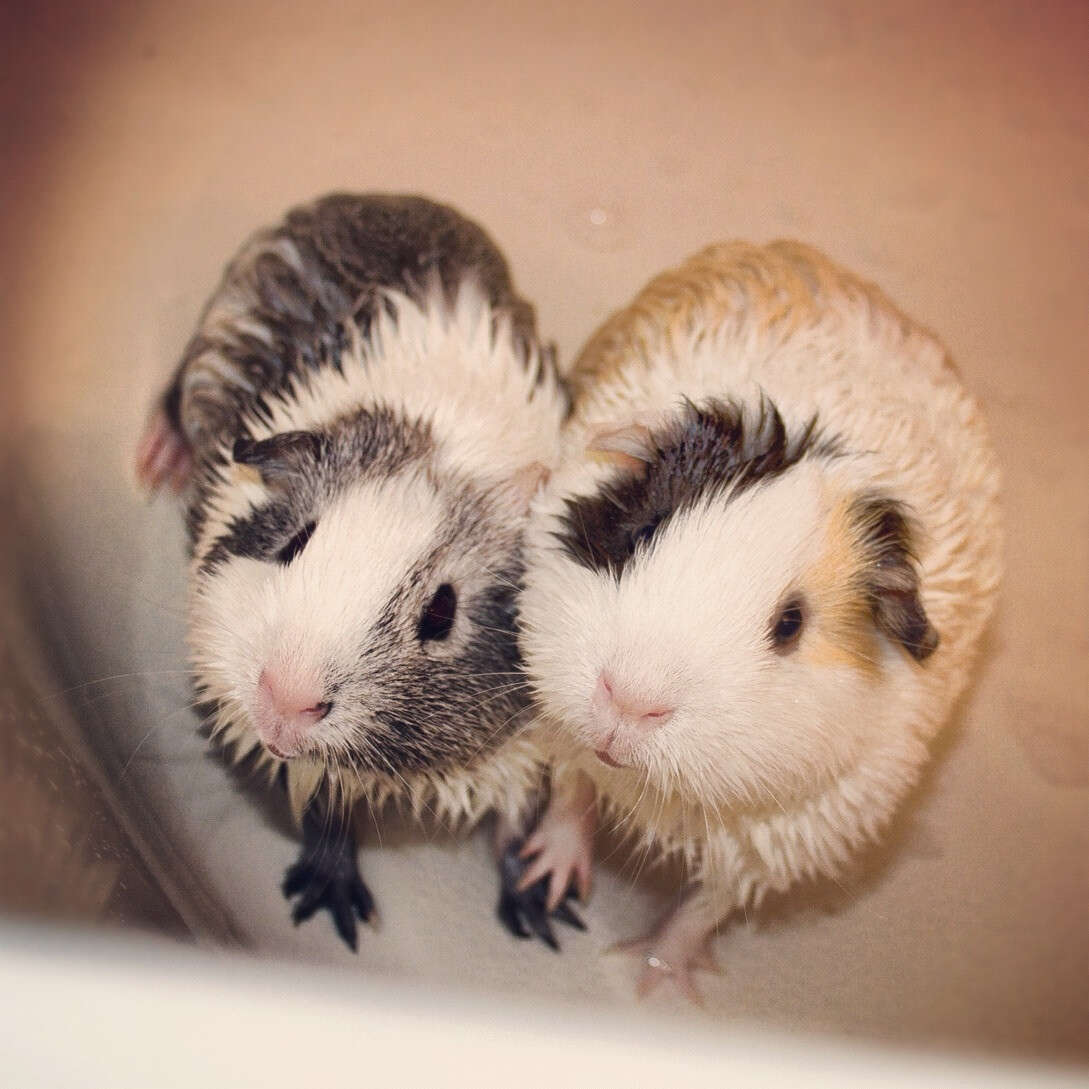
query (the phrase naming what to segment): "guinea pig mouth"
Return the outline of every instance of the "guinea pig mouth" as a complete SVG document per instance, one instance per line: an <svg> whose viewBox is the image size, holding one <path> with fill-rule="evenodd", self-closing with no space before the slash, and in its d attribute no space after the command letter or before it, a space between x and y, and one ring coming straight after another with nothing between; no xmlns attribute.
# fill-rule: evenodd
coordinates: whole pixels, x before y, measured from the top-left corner
<svg viewBox="0 0 1089 1089"><path fill-rule="evenodd" d="M617 745L620 730L613 730L605 740L605 744L600 747L592 746L595 755L601 762L610 767L619 769L631 766L630 755L628 760L618 759L617 750L624 748Z"/></svg>

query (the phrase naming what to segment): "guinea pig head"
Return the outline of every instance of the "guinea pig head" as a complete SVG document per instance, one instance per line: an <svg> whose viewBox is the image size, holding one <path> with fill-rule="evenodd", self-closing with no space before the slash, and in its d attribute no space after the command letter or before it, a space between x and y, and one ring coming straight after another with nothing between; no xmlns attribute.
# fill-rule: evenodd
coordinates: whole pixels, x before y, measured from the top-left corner
<svg viewBox="0 0 1089 1089"><path fill-rule="evenodd" d="M594 440L592 453L615 464L607 475L583 472L578 489L562 494L566 473L554 481L535 518L522 612L527 670L549 715L607 764L636 769L664 789L676 789L707 802L773 804L835 776L855 760L875 731L891 728L890 715L904 714L888 690L924 666L939 641L922 606L909 514L895 499L858 486L834 437L821 436L812 422L790 434L775 406L765 403L748 417L738 406L713 401L698 407L687 402L664 427L618 429Z"/></svg>
<svg viewBox="0 0 1089 1089"><path fill-rule="evenodd" d="M218 706L218 720L284 760L303 755L348 772L375 772L395 777L467 763L501 743L517 725L528 698L517 654L515 593L522 574L521 539L531 493L541 473L533 465L489 481L474 480L448 466L428 424L383 409L359 412L321 430L241 438L211 471L212 482L195 521L189 638L199 689Z"/></svg>

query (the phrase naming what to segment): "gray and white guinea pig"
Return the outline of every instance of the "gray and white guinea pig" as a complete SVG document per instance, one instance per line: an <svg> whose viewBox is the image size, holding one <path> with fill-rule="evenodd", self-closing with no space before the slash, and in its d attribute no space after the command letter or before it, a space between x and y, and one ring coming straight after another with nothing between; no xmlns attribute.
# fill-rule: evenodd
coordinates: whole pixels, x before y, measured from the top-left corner
<svg viewBox="0 0 1089 1089"><path fill-rule="evenodd" d="M537 502L527 538L527 578L521 602L523 652L542 710L538 736L554 762L552 806L525 847L527 883L550 875L553 901L572 879L586 888L595 805L600 803L645 850L684 856L692 881L680 909L635 947L646 956L641 989L668 973L687 991L714 929L730 912L808 876L837 874L860 845L875 838L916 779L931 740L964 687L1000 580L1001 546L997 466L980 412L960 383L944 347L876 290L801 243L715 245L658 277L590 339L570 375L575 403L561 464Z"/></svg>
<svg viewBox="0 0 1089 1089"><path fill-rule="evenodd" d="M540 773L532 748L517 739L528 700L516 642L516 590L522 577L522 536L532 494L557 455L559 430L569 404L548 352L538 345L533 308L515 293L503 256L481 228L454 210L420 197L334 194L297 209L244 244L210 301L138 452L138 475L151 489L168 482L185 491L192 558L188 594L188 639L198 692L211 709L214 732L237 759L252 756L283 777L304 831L304 856L287 877L286 893L299 895L296 920L326 906L353 947L355 914L367 917L373 906L356 870L349 825L331 812L364 797L377 805L390 796L454 821L474 820L491 807L516 811Z"/></svg>

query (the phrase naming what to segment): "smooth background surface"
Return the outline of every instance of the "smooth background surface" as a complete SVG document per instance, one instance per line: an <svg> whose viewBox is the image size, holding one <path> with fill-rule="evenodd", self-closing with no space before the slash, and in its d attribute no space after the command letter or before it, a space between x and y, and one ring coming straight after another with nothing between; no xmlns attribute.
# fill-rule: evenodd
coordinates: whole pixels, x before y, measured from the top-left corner
<svg viewBox="0 0 1089 1089"><path fill-rule="evenodd" d="M374 1083L411 1089L424 1085L486 1089L554 1087L558 1076L577 1085L700 1089L733 1085L780 1089L906 1089L910 1086L1071 1089L1085 1085L1083 1071L1074 1066L924 1054L761 1029L685 1023L659 1016L651 1023L631 1013L580 1006L537 1006L529 1017L524 1007L457 990L432 991L407 982L379 983L360 974L187 954L130 939L127 945L64 934L33 937L24 929L0 925L0 987L21 992L21 1004L0 1022L5 1077L10 1084L101 1087L296 1086L319 1078L339 1084ZM57 1047L58 1028L64 1035L64 1047Z"/></svg>
<svg viewBox="0 0 1089 1089"><path fill-rule="evenodd" d="M270 955L336 964L348 973L457 985L482 992L629 1004L634 966L601 950L650 924L667 899L618 856L601 872L585 935L566 937L564 955L513 943L493 923L494 879L483 839L453 845L440 832L370 831L362 868L382 910L383 928L352 958L321 921L294 931L275 886L295 849L285 829L208 758L187 707L182 629L184 551L179 513L166 501L146 505L130 487L131 452L151 401L170 369L222 265L246 234L298 201L334 188L414 190L454 202L492 230L566 361L601 319L661 268L720 237L804 237L883 285L906 309L941 333L985 406L1005 469L1009 540L1005 597L977 686L886 850L874 852L853 885L807 890L729 928L717 946L726 974L704 982L708 1017L1041 1054L1089 1055L1089 874L1089 435L1086 428L1089 327L1089 9L1079 4L690 3L304 5L270 3L44 5L5 16L6 164L2 185L3 424L10 517L1 526L22 637L40 643L49 670L37 682L45 706L74 713L145 837L223 916L216 928ZM664 993L649 1008L682 1006Z"/></svg>

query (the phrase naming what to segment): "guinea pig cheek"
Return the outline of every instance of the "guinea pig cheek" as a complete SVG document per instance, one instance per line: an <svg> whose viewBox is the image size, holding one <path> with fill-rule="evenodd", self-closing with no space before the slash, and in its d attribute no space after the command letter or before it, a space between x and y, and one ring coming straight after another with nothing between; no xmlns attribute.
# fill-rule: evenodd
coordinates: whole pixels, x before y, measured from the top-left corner
<svg viewBox="0 0 1089 1089"><path fill-rule="evenodd" d="M859 590L856 575L860 561L850 541L836 532L835 519L817 561L802 574L801 596L805 603L806 623L795 649L770 662L773 679L769 695L777 688L780 695L769 702L778 707L774 734L780 738L783 751L792 754L793 775L778 780L777 786L785 792L838 774L857 761L871 731L881 729L884 658L867 602Z"/></svg>
<svg viewBox="0 0 1089 1089"><path fill-rule="evenodd" d="M210 699L249 706L252 686L256 681L260 660L266 649L266 615L268 604L265 581L269 565L249 558L232 558L208 576L194 580L189 605L188 639L194 664L201 684Z"/></svg>
<svg viewBox="0 0 1089 1089"><path fill-rule="evenodd" d="M591 747L605 738L594 724L592 700L596 682L605 663L608 640L607 619L615 609L617 589L614 583L578 565L558 559L553 552L544 552L536 564L530 563L526 589L519 601L521 628L519 641L537 697L551 709L555 717L580 743Z"/></svg>
<svg viewBox="0 0 1089 1089"><path fill-rule="evenodd" d="M220 656L231 674L230 680L260 740L279 756L294 756L312 746L313 725L329 716L330 703L320 647L325 641L316 637L312 603L305 604L292 586L299 573L264 562L241 558L226 566L209 601L208 626L222 633Z"/></svg>

